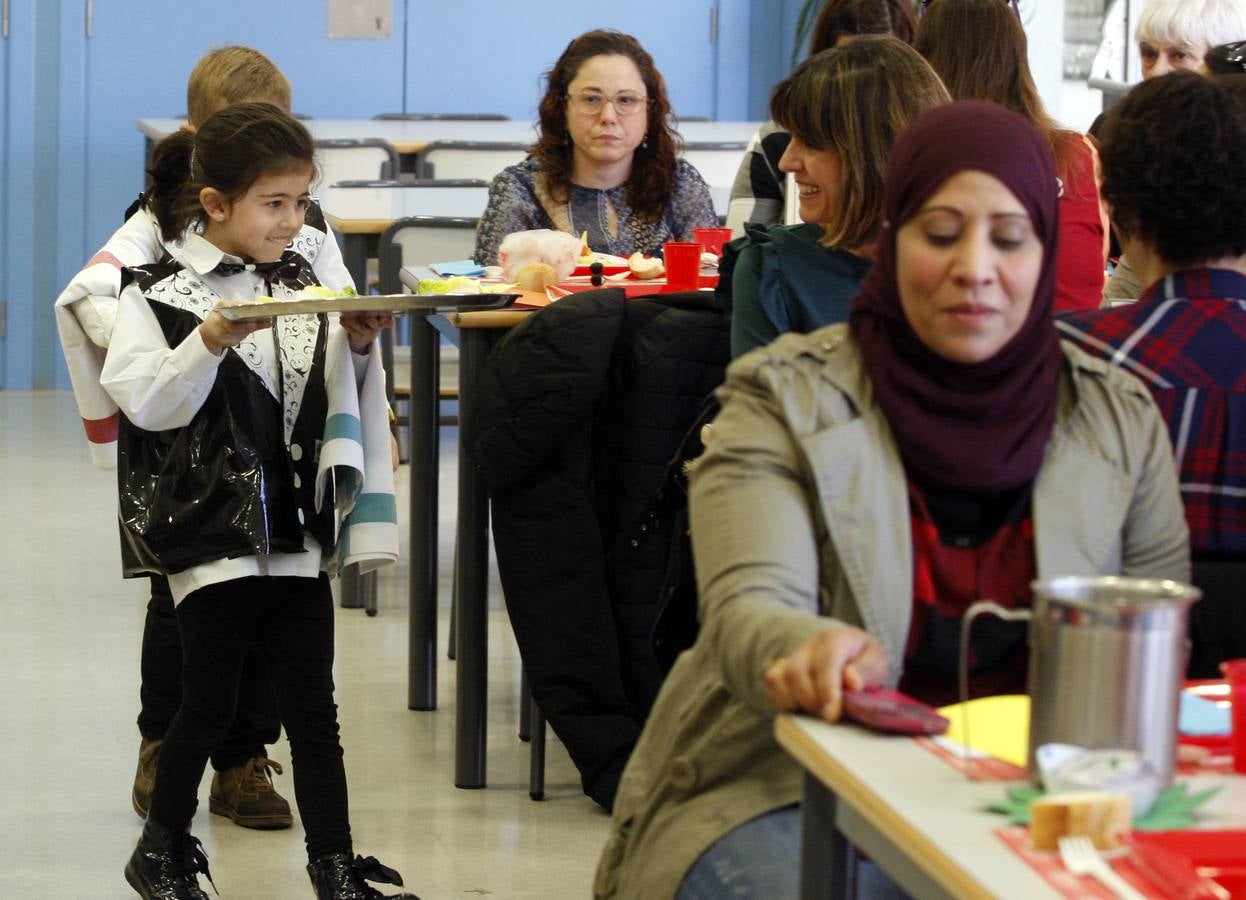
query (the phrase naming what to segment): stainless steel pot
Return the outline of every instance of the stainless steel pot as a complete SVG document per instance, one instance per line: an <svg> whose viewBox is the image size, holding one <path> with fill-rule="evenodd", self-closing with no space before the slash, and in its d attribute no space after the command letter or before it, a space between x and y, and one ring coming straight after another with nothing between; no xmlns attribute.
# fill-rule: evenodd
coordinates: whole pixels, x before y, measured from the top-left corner
<svg viewBox="0 0 1246 900"><path fill-rule="evenodd" d="M1166 787L1171 782L1175 765L1179 696L1183 685L1188 654L1187 626L1189 606L1202 595L1195 587L1169 580L1116 577L1060 577L1032 582L1033 610L1005 610L988 601L973 604L965 614L962 630L961 683L965 695L968 634L973 618L983 613L1030 619L1028 689L1031 699L1028 757L1029 774L1037 781L1036 748L1054 741L1096 749L1122 748L1138 750Z"/></svg>

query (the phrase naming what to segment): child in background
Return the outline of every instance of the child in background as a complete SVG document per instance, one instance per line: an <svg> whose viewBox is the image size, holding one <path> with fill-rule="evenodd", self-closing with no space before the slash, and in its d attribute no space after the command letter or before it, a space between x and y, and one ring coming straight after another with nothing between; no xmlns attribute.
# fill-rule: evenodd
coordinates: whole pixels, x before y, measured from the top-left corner
<svg viewBox="0 0 1246 900"><path fill-rule="evenodd" d="M75 393L95 462L105 468L115 465L117 408L99 384L100 369L113 331L123 266L139 266L181 256L182 246L179 240L161 241L159 225L140 199L126 214L125 223L75 277L56 301L56 318ZM210 758L215 771L210 790L210 810L250 828L285 828L293 824L289 803L276 791L269 772L281 773L281 766L268 758L266 747L279 739L280 729L273 688L259 653L251 652L246 663L233 726ZM139 817L146 818L162 740L182 700L182 651L171 593L163 576L153 574L142 643L139 727L141 741L131 803ZM186 130L192 133L212 115L230 104L262 100L290 112L291 88L283 74L265 55L249 47L233 45L210 51L199 60L188 79ZM318 281L336 290L353 286L336 243L329 234L318 205L309 203L303 222L326 236L310 263Z"/></svg>
<svg viewBox="0 0 1246 900"><path fill-rule="evenodd" d="M271 104L249 103L226 107L194 133L177 132L156 149L146 209L155 216L166 244L180 238L180 257L127 270L100 382L121 411L118 444L120 509L127 574L153 570L168 577L183 641L183 701L165 737L145 828L125 871L127 880L144 898L205 898L196 873L209 874L200 843L188 831L196 806L196 790L209 756L230 727L245 655L254 643L263 651L273 678L293 758L296 796L305 830L311 880L318 898L381 898L364 880L402 884L399 875L371 858L353 857L342 750L333 692L333 602L327 574L346 564L376 565L396 559L397 539L384 376L375 337L392 319L376 313L285 316L259 322L233 322L219 308L261 297L288 298L317 281L311 263L327 236L303 221L314 171L314 145L304 126Z"/></svg>

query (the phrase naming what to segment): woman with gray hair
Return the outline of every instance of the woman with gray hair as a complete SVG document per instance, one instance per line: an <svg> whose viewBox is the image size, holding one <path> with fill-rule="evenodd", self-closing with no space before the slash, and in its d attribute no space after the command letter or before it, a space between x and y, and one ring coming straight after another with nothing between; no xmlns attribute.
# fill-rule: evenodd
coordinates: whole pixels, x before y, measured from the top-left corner
<svg viewBox="0 0 1246 900"><path fill-rule="evenodd" d="M1144 8L1135 31L1141 60L1143 80L1158 77L1181 68L1205 73L1204 57L1212 47L1246 39L1246 0L1153 0ZM1104 291L1104 304L1117 300L1136 300L1144 289L1126 257L1122 256ZM1091 132L1097 134L1097 129L1093 125Z"/></svg>
<svg viewBox="0 0 1246 900"><path fill-rule="evenodd" d="M1135 32L1141 60L1143 79L1150 79L1178 69L1201 70L1205 54L1211 47L1246 38L1246 0L1152 0L1143 10Z"/></svg>

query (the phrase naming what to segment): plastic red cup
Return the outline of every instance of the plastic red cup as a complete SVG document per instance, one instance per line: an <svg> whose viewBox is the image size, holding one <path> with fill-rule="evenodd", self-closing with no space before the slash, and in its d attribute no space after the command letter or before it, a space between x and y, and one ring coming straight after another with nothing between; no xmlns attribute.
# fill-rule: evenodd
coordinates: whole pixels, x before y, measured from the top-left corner
<svg viewBox="0 0 1246 900"><path fill-rule="evenodd" d="M698 280L700 269L700 258L702 251L702 244L693 242L668 242L663 245L663 253L666 272L667 289L671 291L694 290L698 289Z"/></svg>
<svg viewBox="0 0 1246 900"><path fill-rule="evenodd" d="M1233 760L1233 770L1239 773L1246 773L1246 658L1227 661L1221 664L1220 668L1230 688Z"/></svg>
<svg viewBox="0 0 1246 900"><path fill-rule="evenodd" d="M732 229L725 227L706 227L693 229L694 240L702 245L706 251L718 256L722 256L724 244L732 239Z"/></svg>

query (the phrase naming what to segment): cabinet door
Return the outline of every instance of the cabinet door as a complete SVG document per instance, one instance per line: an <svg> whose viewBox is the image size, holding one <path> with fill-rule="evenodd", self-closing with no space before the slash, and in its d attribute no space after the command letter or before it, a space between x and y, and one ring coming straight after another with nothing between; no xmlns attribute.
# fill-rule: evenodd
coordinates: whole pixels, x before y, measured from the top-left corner
<svg viewBox="0 0 1246 900"><path fill-rule="evenodd" d="M0 133L0 299L5 300L5 336L0 338L0 387L23 390L35 386L31 377L34 366L37 327L45 331L51 320L50 304L34 296L44 285L36 286L37 252L46 249L36 238L48 221L55 201L54 183L50 196L43 189L50 174L46 164L50 154L37 152L40 143L36 119L36 89L40 59L37 54L39 29L47 30L46 9L36 7L34 0L0 0L0 11L7 12L7 34L0 38Z"/></svg>
<svg viewBox="0 0 1246 900"><path fill-rule="evenodd" d="M11 103L0 104L0 304L4 304L0 314L4 316L0 333L0 390L6 386L6 358L7 328L10 312L8 308L12 295L8 278L14 267L9 258L10 241L8 223L10 213L9 204L6 199L10 195L9 174L9 137L12 132L10 117ZM0 31L0 97L9 98L9 47L11 40L10 0L0 0L0 17L2 24Z"/></svg>
<svg viewBox="0 0 1246 900"><path fill-rule="evenodd" d="M500 3L495 0L462 0L456 3L432 3L427 0L410 0L407 27L409 47L406 100L408 112L469 112L502 113L516 119L534 120L541 90L540 75L554 63L572 38L593 28L613 28L635 36L654 59L665 80L676 115L715 117L715 69L717 48L710 33L716 0L622 0L612 3L580 2L576 0L530 0L524 3Z"/></svg>
<svg viewBox="0 0 1246 900"><path fill-rule="evenodd" d="M86 234L89 254L119 226L123 212L143 187L144 140L135 125L140 117L177 117L185 114L187 78L198 59L207 50L229 44L247 44L265 53L287 75L293 90L293 110L298 114L326 118L368 118L378 112L400 109L403 84L402 0L396 1L392 37L378 40L329 39L326 4L292 0L213 0L212 4L193 8L163 0L120 0L108 3L95 2L91 36L86 40Z"/></svg>

